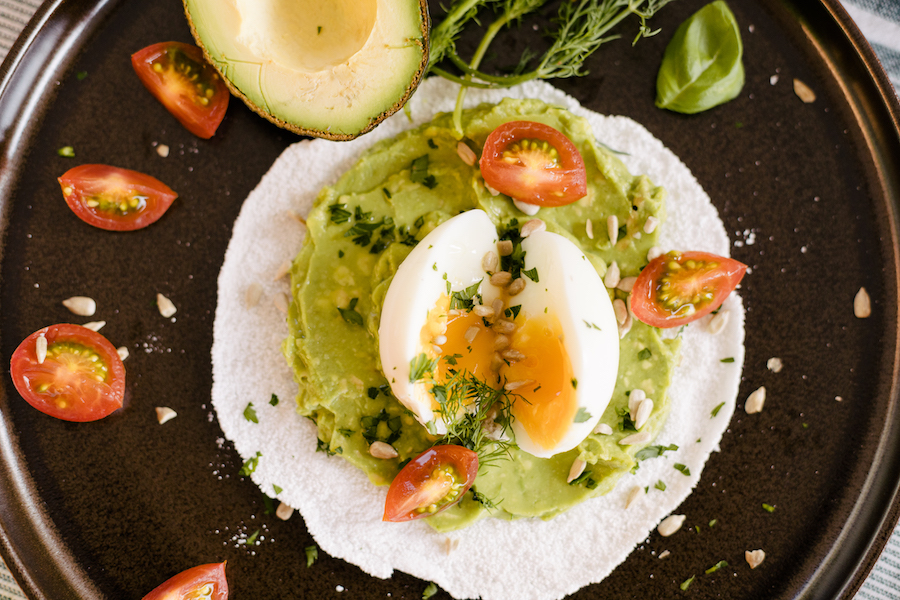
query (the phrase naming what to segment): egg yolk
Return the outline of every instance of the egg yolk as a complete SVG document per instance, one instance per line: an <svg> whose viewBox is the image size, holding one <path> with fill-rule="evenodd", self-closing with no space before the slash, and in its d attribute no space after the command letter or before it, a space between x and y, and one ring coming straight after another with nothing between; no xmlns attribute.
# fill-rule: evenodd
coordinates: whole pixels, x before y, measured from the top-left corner
<svg viewBox="0 0 900 600"><path fill-rule="evenodd" d="M421 332L422 347L432 360L437 359L436 381L446 382L454 372L466 372L494 387L506 384L512 403L512 414L537 445L549 449L561 442L576 416L578 404L571 361L567 353L559 320L552 315L527 316L521 313L516 320L516 330L509 338L509 348L517 352L521 360L498 360L497 335L485 322L483 318L470 311L449 311L449 296L442 296L430 312ZM499 372L494 368L500 363Z"/></svg>

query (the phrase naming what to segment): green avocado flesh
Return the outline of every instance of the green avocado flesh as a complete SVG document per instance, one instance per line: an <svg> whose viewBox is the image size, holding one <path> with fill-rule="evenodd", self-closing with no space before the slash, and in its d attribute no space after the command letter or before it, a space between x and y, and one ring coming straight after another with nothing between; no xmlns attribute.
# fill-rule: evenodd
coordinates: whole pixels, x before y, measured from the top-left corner
<svg viewBox="0 0 900 600"><path fill-rule="evenodd" d="M368 131L403 105L418 84L427 64L428 17L426 0L235 0L228 2L217 0L183 0L195 39L210 62L221 74L233 92L244 100L250 108L278 125L299 133L338 140L350 139Z"/></svg>
<svg viewBox="0 0 900 600"><path fill-rule="evenodd" d="M321 450L337 454L365 471L374 484L389 484L405 461L432 446L436 440L393 396L379 365L378 329L381 307L393 275L414 244L435 227L461 211L482 208L500 228L529 220L505 195L493 196L485 187L477 166L466 166L458 153L450 115L438 115L431 123L375 145L335 185L322 189L308 218L305 245L292 265L292 301L288 318L290 334L282 347L299 383L298 411L316 421ZM426 520L438 530L458 529L486 515L508 519L527 517L549 518L592 496L609 492L620 477L636 467L635 453L648 444L622 446L617 441L635 432L628 416L628 393L639 387L655 402L652 416L643 429L655 439L671 407L667 392L681 340L661 338L658 330L636 321L620 344L620 364L614 395L600 422L611 426L613 435L592 434L575 449L544 460L513 447L510 457L480 468L473 489L496 505L489 508L470 491L458 505ZM464 135L478 149L497 125L513 120L541 121L560 130L576 144L585 160L589 190L585 198L564 207L541 209L535 218L543 219L548 230L562 235L579 245L601 276L614 259L625 276L636 275L645 264L648 250L656 244L659 228L650 234L641 232L648 217L664 218L664 191L642 176L633 177L617 157L596 142L588 122L537 100L505 100L498 105L486 105L463 112ZM377 459L368 454L369 443L376 439L392 444L400 455L394 459ZM579 456L588 463L584 475L570 485L566 482L571 465ZM617 243L613 247L607 233L607 217L616 215L621 226ZM419 171L411 178L413 161L420 168L427 155L427 176ZM592 238L585 225L588 219L594 224Z"/></svg>

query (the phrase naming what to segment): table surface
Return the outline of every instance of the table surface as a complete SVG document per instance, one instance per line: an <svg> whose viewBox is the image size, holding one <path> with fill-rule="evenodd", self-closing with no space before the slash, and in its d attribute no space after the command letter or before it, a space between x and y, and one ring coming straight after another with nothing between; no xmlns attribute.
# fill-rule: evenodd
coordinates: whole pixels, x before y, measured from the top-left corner
<svg viewBox="0 0 900 600"><path fill-rule="evenodd" d="M896 89L900 87L900 4L895 0L843 0L844 6L868 40L881 61ZM856 600L900 600L900 525L898 525L875 566L856 596ZM0 61L4 58L20 33L41 3L41 0L0 0ZM0 560L0 600L18 600L26 598L4 564Z"/></svg>

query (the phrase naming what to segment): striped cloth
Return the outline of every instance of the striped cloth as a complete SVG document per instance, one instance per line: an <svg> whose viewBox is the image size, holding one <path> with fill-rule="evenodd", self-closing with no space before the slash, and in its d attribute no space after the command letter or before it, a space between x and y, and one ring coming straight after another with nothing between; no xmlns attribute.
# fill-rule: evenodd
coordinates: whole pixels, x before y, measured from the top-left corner
<svg viewBox="0 0 900 600"><path fill-rule="evenodd" d="M870 42L889 75L896 89L900 89L900 4L895 0L843 0L845 7ZM879 560L857 594L855 600L900 600L900 525L894 531ZM40 0L0 0L0 59L4 58L18 35L40 4ZM5 565L0 560L0 600L26 600L25 595L19 589Z"/></svg>

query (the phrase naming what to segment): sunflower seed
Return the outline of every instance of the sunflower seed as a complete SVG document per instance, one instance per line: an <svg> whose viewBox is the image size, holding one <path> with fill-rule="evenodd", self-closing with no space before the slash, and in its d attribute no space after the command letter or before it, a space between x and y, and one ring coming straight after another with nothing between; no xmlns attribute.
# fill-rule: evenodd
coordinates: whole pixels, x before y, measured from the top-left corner
<svg viewBox="0 0 900 600"><path fill-rule="evenodd" d="M505 334L511 334L516 330L516 326L514 322L504 319L498 319L492 326L495 332Z"/></svg>
<svg viewBox="0 0 900 600"><path fill-rule="evenodd" d="M618 223L618 219L616 215L610 215L607 220L608 235L611 245L615 245L618 240L618 231L619 227Z"/></svg>
<svg viewBox="0 0 900 600"><path fill-rule="evenodd" d="M36 338L35 353L38 364L43 364L46 358L48 345L47 341L44 335L42 334Z"/></svg>
<svg viewBox="0 0 900 600"><path fill-rule="evenodd" d="M295 509L283 502L281 502L275 512L276 516L280 519L285 521L289 519L292 515Z"/></svg>
<svg viewBox="0 0 900 600"><path fill-rule="evenodd" d="M499 195L501 193L495 189L486 183L485 182L485 187L490 194L495 197Z"/></svg>
<svg viewBox="0 0 900 600"><path fill-rule="evenodd" d="M511 273L504 271L500 271L490 276L490 283L498 287L506 287L511 282L512 278Z"/></svg>
<svg viewBox="0 0 900 600"><path fill-rule="evenodd" d="M501 357L506 360L512 362L516 362L524 360L526 358L523 353L513 348L509 348L501 352Z"/></svg>
<svg viewBox="0 0 900 600"><path fill-rule="evenodd" d="M707 324L707 331L714 336L720 333L727 323L729 318L730 311L726 310L721 310L712 316Z"/></svg>
<svg viewBox="0 0 900 600"><path fill-rule="evenodd" d="M259 283L253 282L247 288L245 294L245 307L249 309L257 305L261 297L263 291L262 287Z"/></svg>
<svg viewBox="0 0 900 600"><path fill-rule="evenodd" d="M762 563L765 558L765 552L761 549L750 551L745 551L745 558L751 569L754 569Z"/></svg>
<svg viewBox="0 0 900 600"><path fill-rule="evenodd" d="M470 344L472 343L479 332L479 327L473 326L467 329L464 335L464 339Z"/></svg>
<svg viewBox="0 0 900 600"><path fill-rule="evenodd" d="M632 276L630 277L626 277L621 279L616 287L618 289L629 294L633 288L636 281L637 277Z"/></svg>
<svg viewBox="0 0 900 600"><path fill-rule="evenodd" d="M629 492L626 500L625 507L626 511L638 498L643 489L639 486L634 486Z"/></svg>
<svg viewBox="0 0 900 600"><path fill-rule="evenodd" d="M644 431L638 433L632 434L623 438L619 440L618 445L638 445L648 443L651 439L651 435L649 431Z"/></svg>
<svg viewBox="0 0 900 600"><path fill-rule="evenodd" d="M657 529L659 534L664 537L668 537L675 533L681 528L686 517L685 515L671 515L660 523Z"/></svg>
<svg viewBox="0 0 900 600"><path fill-rule="evenodd" d="M96 303L91 297L75 296L62 301L62 303L71 313L81 316L91 316L95 314L96 310Z"/></svg>
<svg viewBox="0 0 900 600"><path fill-rule="evenodd" d="M793 88L796 95L805 103L813 103L816 99L816 95L810 87L802 81L795 78L793 81Z"/></svg>
<svg viewBox="0 0 900 600"><path fill-rule="evenodd" d="M613 431L612 427L607 424L603 423L598 423L598 424L591 433L605 435L612 435Z"/></svg>
<svg viewBox="0 0 900 600"><path fill-rule="evenodd" d="M503 386L506 391L513 391L522 387L530 385L535 383L535 381L531 379L527 379L518 381L508 382Z"/></svg>
<svg viewBox="0 0 900 600"><path fill-rule="evenodd" d="M494 337L493 346L494 351L500 351L504 350L509 347L510 341L508 336L501 334L499 334Z"/></svg>
<svg viewBox="0 0 900 600"><path fill-rule="evenodd" d="M545 222L539 219L533 219L525 223L520 230L521 237L525 238L529 236L534 233L546 231L546 226Z"/></svg>
<svg viewBox="0 0 900 600"><path fill-rule="evenodd" d="M93 322L86 323L82 326L91 330L96 332L106 325L106 321L91 321Z"/></svg>
<svg viewBox="0 0 900 600"><path fill-rule="evenodd" d="M279 292L274 295L273 300L274 306L280 311L285 314L289 313L288 312L289 302L288 298L286 294L282 292Z"/></svg>
<svg viewBox="0 0 900 600"><path fill-rule="evenodd" d="M436 345L441 346L447 343L448 339L445 335L438 335L438 336L434 338L433 343Z"/></svg>
<svg viewBox="0 0 900 600"><path fill-rule="evenodd" d="M624 301L620 299L613 300L613 306L616 319L619 325L623 325L629 316L627 307Z"/></svg>
<svg viewBox="0 0 900 600"><path fill-rule="evenodd" d="M643 428L652 413L654 403L652 399L646 398L640 403L636 412L636 417L634 421L635 427L639 430Z"/></svg>
<svg viewBox="0 0 900 600"><path fill-rule="evenodd" d="M159 144L156 149L158 155L164 158L168 157L170 149L168 145L164 144Z"/></svg>
<svg viewBox="0 0 900 600"><path fill-rule="evenodd" d="M156 413L159 424L161 425L169 421L177 416L177 413L172 409L168 407L156 407Z"/></svg>
<svg viewBox="0 0 900 600"><path fill-rule="evenodd" d="M170 299L160 293L157 293L156 300L158 309L161 315L166 318L172 317L177 311L175 306Z"/></svg>
<svg viewBox="0 0 900 600"><path fill-rule="evenodd" d="M279 280L287 275L290 270L292 263L290 259L285 259L276 271L273 277L273 281Z"/></svg>
<svg viewBox="0 0 900 600"><path fill-rule="evenodd" d="M774 373L779 373L783 367L783 360L777 357L773 357L768 360L766 364L768 369Z"/></svg>
<svg viewBox="0 0 900 600"><path fill-rule="evenodd" d="M129 355L129 351L127 347L123 346L122 346L118 348L117 349L117 353L121 361L122 360L123 361L127 359Z"/></svg>
<svg viewBox="0 0 900 600"><path fill-rule="evenodd" d="M538 205L527 203L514 199L513 202L516 207L517 208L526 215L531 216L535 215L540 210L540 206Z"/></svg>
<svg viewBox="0 0 900 600"><path fill-rule="evenodd" d="M570 483L579 477L584 471L587 463L581 458L576 458L571 465L569 473L567 479L567 483Z"/></svg>
<svg viewBox="0 0 900 600"><path fill-rule="evenodd" d="M474 166L477 159L477 156L473 150L463 141L459 141L457 147L457 153L464 163L469 166Z"/></svg>
<svg viewBox="0 0 900 600"><path fill-rule="evenodd" d="M446 537L444 542L445 546L445 551L448 556L455 550L459 547L460 542L460 538L454 538Z"/></svg>
<svg viewBox="0 0 900 600"><path fill-rule="evenodd" d="M473 307L473 311L477 316L482 317L494 317L494 311L492 307L481 305L477 305Z"/></svg>
<svg viewBox="0 0 900 600"><path fill-rule="evenodd" d="M513 250L513 244L511 240L502 240L497 243L497 248L499 256L508 256L512 254Z"/></svg>
<svg viewBox="0 0 900 600"><path fill-rule="evenodd" d="M664 551L660 553L658 557L659 559L663 559L667 557L671 554L669 550L664 550Z"/></svg>
<svg viewBox="0 0 900 600"><path fill-rule="evenodd" d="M594 239L593 225L591 220L587 219L585 224L586 234L589 239Z"/></svg>
<svg viewBox="0 0 900 600"><path fill-rule="evenodd" d="M369 453L374 457L380 459L389 459L398 457L398 453L394 447L384 442L376 440L369 446Z"/></svg>
<svg viewBox="0 0 900 600"><path fill-rule="evenodd" d="M643 227L643 232L649 234L653 232L659 224L659 219L650 215L646 220Z"/></svg>
<svg viewBox="0 0 900 600"><path fill-rule="evenodd" d="M752 414L761 412L766 398L766 388L762 386L750 394L745 404L745 410L747 414Z"/></svg>
<svg viewBox="0 0 900 600"><path fill-rule="evenodd" d="M507 293L511 296L517 295L523 291L526 284L525 280L520 277L513 280L507 289Z"/></svg>
<svg viewBox="0 0 900 600"><path fill-rule="evenodd" d="M648 250L647 257L648 262L653 260L664 254L664 251L658 246L653 246Z"/></svg>
<svg viewBox="0 0 900 600"><path fill-rule="evenodd" d="M610 264L604 277L604 285L609 289L613 289L617 287L621 279L620 272L620 268L615 260L610 263Z"/></svg>
<svg viewBox="0 0 900 600"><path fill-rule="evenodd" d="M633 422L636 418L636 413L640 405L646 398L646 394L643 389L635 388L630 393L628 396L628 406L630 417Z"/></svg>
<svg viewBox="0 0 900 600"><path fill-rule="evenodd" d="M499 259L498 254L492 251L488 251L482 259L482 267L484 271L488 273L492 273L496 271L499 265Z"/></svg>
<svg viewBox="0 0 900 600"><path fill-rule="evenodd" d="M871 301L869 295L864 287L861 287L856 295L854 299L854 313L857 318L868 318L871 314Z"/></svg>

